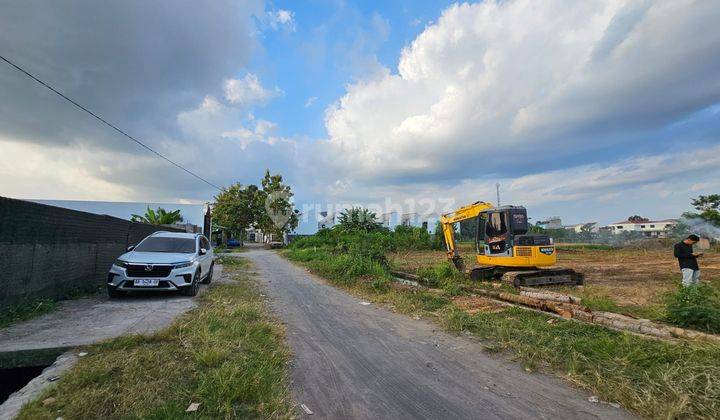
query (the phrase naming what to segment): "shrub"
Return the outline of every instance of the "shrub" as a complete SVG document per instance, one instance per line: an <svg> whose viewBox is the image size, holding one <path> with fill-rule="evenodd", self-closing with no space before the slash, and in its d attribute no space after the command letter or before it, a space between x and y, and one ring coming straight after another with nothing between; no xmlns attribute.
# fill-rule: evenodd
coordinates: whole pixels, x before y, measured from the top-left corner
<svg viewBox="0 0 720 420"><path fill-rule="evenodd" d="M401 225L399 225L395 228L394 235L395 246L397 249L418 250L422 250L433 249L433 237L425 228Z"/></svg>
<svg viewBox="0 0 720 420"><path fill-rule="evenodd" d="M427 281L427 285L431 287L444 287L448 282L457 283L463 280L463 275L449 262L447 261L440 264L435 265L431 267L418 270L418 276L419 276Z"/></svg>
<svg viewBox="0 0 720 420"><path fill-rule="evenodd" d="M720 333L720 292L715 288L707 284L700 284L695 286L685 287L681 286L679 290L668 297L667 302L667 315L670 322L682 327L689 327L716 333Z"/></svg>

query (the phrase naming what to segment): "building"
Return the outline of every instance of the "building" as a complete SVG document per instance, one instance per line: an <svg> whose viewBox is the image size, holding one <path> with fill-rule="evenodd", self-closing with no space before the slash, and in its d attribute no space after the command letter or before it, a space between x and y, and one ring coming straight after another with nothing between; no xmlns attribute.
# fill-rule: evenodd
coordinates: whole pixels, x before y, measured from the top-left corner
<svg viewBox="0 0 720 420"><path fill-rule="evenodd" d="M558 216L551 216L545 220L537 222L537 224L542 226L547 229L559 229L563 228L561 218Z"/></svg>
<svg viewBox="0 0 720 420"><path fill-rule="evenodd" d="M319 216L317 223L317 230L323 229L328 228L326 229L332 228L335 224L335 216L336 216L335 212L329 212L323 211L319 212Z"/></svg>
<svg viewBox="0 0 720 420"><path fill-rule="evenodd" d="M586 222L588 223L583 223L565 226L563 226L564 229L571 230L577 233L584 233L586 232L595 233L599 232L599 227L597 222Z"/></svg>
<svg viewBox="0 0 720 420"><path fill-rule="evenodd" d="M652 238L663 238L668 236L668 231L678 223L678 219L665 219L663 220L654 220L634 222L627 220L615 223L612 223L607 226L613 234L619 234L623 232L641 232L644 236Z"/></svg>

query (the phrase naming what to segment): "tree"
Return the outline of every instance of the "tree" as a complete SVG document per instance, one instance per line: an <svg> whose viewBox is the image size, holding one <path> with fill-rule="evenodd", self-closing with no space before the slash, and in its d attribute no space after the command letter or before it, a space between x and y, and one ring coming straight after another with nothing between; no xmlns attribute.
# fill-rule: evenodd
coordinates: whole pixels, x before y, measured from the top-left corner
<svg viewBox="0 0 720 420"><path fill-rule="evenodd" d="M261 182L262 190L264 211L260 213L259 217L256 221L256 226L265 231L272 232L281 236L296 229L299 223L300 212L294 208L291 199L294 195L289 185L284 184L282 175L279 174L271 175L269 170L266 170L264 178Z"/></svg>
<svg viewBox="0 0 720 420"><path fill-rule="evenodd" d="M215 198L213 213L215 221L220 225L239 235L242 240L245 230L252 227L262 230L267 233L274 233L280 236L297 228L299 221L299 212L294 209L290 200L293 194L290 186L284 184L281 174L271 175L267 169L265 175L261 182L261 188L256 185L251 184L244 187L240 182L223 189Z"/></svg>
<svg viewBox="0 0 720 420"><path fill-rule="evenodd" d="M159 206L156 212L148 206L144 216L133 214L131 218L132 222L144 223L156 225L169 225L184 221L183 220L180 209L168 212L163 208Z"/></svg>
<svg viewBox="0 0 720 420"><path fill-rule="evenodd" d="M630 222L637 223L648 222L651 220L649 219L638 215L629 216L627 220Z"/></svg>
<svg viewBox="0 0 720 420"><path fill-rule="evenodd" d="M264 195L260 189L255 185L250 185L243 187L241 183L236 183L224 189L215 197L215 203L213 209L213 216L216 222L223 227L237 234L242 238L245 230L254 225L264 210Z"/></svg>
<svg viewBox="0 0 720 420"><path fill-rule="evenodd" d="M694 218L699 218L717 227L720 227L720 194L712 194L707 196L701 195L697 199L692 199L691 203L700 213L695 213L685 214L689 217Z"/></svg>
<svg viewBox="0 0 720 420"><path fill-rule="evenodd" d="M337 229L348 232L355 231L361 231L370 232L382 230L383 228L382 224L378 221L376 214L368 209L352 207L341 212L338 217L338 222Z"/></svg>

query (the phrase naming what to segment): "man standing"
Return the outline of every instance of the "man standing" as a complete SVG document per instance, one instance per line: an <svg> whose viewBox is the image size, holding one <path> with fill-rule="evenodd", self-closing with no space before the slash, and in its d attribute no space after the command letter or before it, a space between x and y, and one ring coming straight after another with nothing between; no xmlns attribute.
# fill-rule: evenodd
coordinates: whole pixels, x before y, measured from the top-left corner
<svg viewBox="0 0 720 420"><path fill-rule="evenodd" d="M698 284L700 273L697 258L703 254L701 253L693 253L693 245L699 241L699 236L692 234L685 239L674 246L674 255L678 260L682 274L682 283L685 287Z"/></svg>

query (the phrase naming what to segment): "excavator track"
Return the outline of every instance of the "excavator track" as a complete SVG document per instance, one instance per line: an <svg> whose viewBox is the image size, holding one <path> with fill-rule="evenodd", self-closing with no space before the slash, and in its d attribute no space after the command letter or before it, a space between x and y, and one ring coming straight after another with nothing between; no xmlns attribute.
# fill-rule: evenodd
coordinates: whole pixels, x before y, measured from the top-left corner
<svg viewBox="0 0 720 420"><path fill-rule="evenodd" d="M501 280L516 287L525 286L532 287L558 285L582 285L584 282L584 275L571 269L562 269L558 268L540 269L536 268L524 270L520 270L502 267L485 266L472 269L469 274L472 280L478 281Z"/></svg>
<svg viewBox="0 0 720 420"><path fill-rule="evenodd" d="M532 287L558 285L582 285L584 282L584 275L571 269L537 269L539 270L521 271L509 271L502 274L502 281L514 285L515 287L526 286Z"/></svg>

